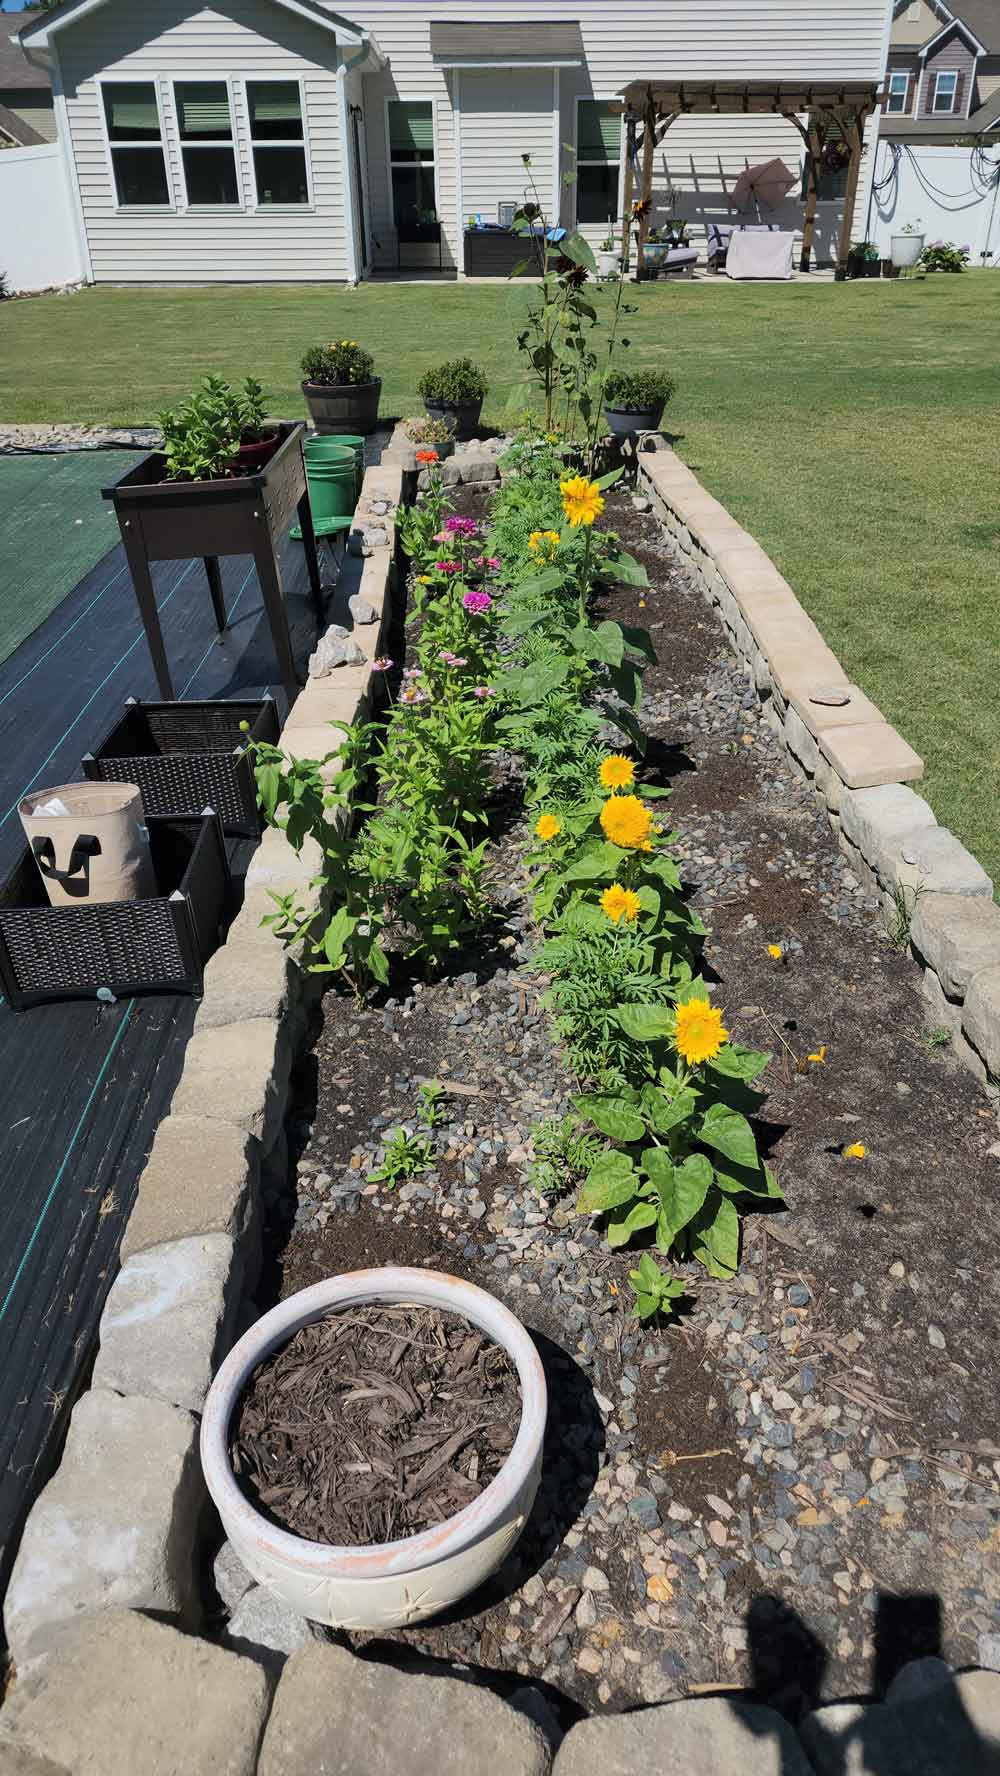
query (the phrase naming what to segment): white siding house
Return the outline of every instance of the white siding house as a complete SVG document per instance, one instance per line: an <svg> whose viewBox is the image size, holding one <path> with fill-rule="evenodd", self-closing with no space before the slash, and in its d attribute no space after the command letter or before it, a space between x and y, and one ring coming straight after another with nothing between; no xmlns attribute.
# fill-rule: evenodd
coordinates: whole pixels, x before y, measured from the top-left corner
<svg viewBox="0 0 1000 1776"><path fill-rule="evenodd" d="M399 221L439 223L443 266L461 271L463 228L470 215L495 224L526 192L523 154L548 213L598 239L621 208L623 136L614 98L632 80L838 82L878 84L888 44L892 0L531 0L348 0L349 17L319 0L65 0L19 34L28 54L50 71L88 276L116 283L341 281L396 267ZM679 117L656 152L654 199L662 218L672 210L700 231L707 221L733 219L728 196L742 167L780 154L794 169L802 165L801 135L780 115ZM830 258L841 209L833 196L819 203L817 257ZM438 244L406 243L404 264L437 264ZM797 188L774 219L793 226L803 215ZM577 184L562 182L578 157ZM868 197L863 173L859 209Z"/></svg>

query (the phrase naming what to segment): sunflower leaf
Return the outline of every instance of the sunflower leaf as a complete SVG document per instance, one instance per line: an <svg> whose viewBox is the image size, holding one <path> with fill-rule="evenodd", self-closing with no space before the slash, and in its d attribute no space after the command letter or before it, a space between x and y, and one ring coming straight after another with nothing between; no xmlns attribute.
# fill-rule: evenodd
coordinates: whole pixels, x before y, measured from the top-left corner
<svg viewBox="0 0 1000 1776"><path fill-rule="evenodd" d="M697 1138L705 1144L717 1150L737 1164L753 1171L759 1164L755 1138L751 1127L745 1117L725 1104L716 1102L708 1108L697 1131Z"/></svg>

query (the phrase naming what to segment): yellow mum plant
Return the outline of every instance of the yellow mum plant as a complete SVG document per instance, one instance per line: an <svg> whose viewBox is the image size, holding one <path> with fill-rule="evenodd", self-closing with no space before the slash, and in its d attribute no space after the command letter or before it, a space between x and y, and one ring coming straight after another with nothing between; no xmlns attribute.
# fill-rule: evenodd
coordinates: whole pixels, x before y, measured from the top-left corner
<svg viewBox="0 0 1000 1776"><path fill-rule="evenodd" d="M600 824L607 839L624 849L653 849L649 837L652 826L651 816L643 802L635 795L612 795L600 811Z"/></svg>
<svg viewBox="0 0 1000 1776"><path fill-rule="evenodd" d="M561 822L552 814L542 814L534 827L535 835L545 843L556 837L562 830Z"/></svg>
<svg viewBox="0 0 1000 1776"><path fill-rule="evenodd" d="M729 1037L729 1033L722 1025L722 1011L711 1005L708 999L694 998L677 1006L674 1043L678 1053L691 1066L714 1060Z"/></svg>
<svg viewBox="0 0 1000 1776"><path fill-rule="evenodd" d="M575 476L562 481L560 485L564 512L571 527L592 526L604 508L604 500L597 485L583 476Z"/></svg>
<svg viewBox="0 0 1000 1776"><path fill-rule="evenodd" d="M616 883L603 892L600 898L600 904L607 917L617 926L623 919L627 923L634 923L641 909L641 901L638 894Z"/></svg>
<svg viewBox="0 0 1000 1776"><path fill-rule="evenodd" d="M634 780L634 763L622 754L613 754L605 758L600 765L599 773L601 784L609 790L614 790L631 787Z"/></svg>

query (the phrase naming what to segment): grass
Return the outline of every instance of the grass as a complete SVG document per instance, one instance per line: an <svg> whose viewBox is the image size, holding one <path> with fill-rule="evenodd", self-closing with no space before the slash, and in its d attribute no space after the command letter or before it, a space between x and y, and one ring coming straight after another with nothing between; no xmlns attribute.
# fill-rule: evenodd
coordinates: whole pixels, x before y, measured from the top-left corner
<svg viewBox="0 0 1000 1776"><path fill-rule="evenodd" d="M927 761L924 790L937 812L1000 881L1000 704L1000 431L996 395L1000 365L1000 275L975 272L904 282L769 286L651 285L637 289L627 327L633 364L666 365L679 384L667 418L682 457L775 559L846 668ZM376 353L385 414L419 411L415 387L421 371L448 356L469 354L481 361L492 387L484 419L497 424L524 406L530 391L513 343L528 295L524 286L366 285L352 292L303 287L131 292L104 288L3 306L0 363L0 420L149 421L208 370L261 376L276 413L301 412L297 365L303 348L317 338L358 337Z"/></svg>

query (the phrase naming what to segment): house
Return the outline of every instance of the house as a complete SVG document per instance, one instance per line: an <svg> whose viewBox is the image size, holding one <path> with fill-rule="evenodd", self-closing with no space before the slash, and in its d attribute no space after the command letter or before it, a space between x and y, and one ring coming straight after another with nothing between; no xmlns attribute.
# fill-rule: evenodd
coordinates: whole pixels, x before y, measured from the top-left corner
<svg viewBox="0 0 1000 1776"><path fill-rule="evenodd" d="M653 157L655 219L680 215L702 235L709 220L732 220L730 193L742 167L780 155L795 171L804 164L803 140L782 93L794 91L807 108L851 87L872 110L886 58L890 0L583 0L347 0L349 15L320 0L64 0L22 27L19 38L32 62L49 71L73 198L85 277L120 284L343 280L422 265L464 273L468 218L498 224L523 200L529 180L551 216L599 241L620 216L626 184L626 140L621 93L637 80L699 83L703 103L678 118ZM819 259L833 257L843 209L844 186L833 177L819 193L815 242ZM804 185L774 215L785 226L802 224Z"/></svg>
<svg viewBox="0 0 1000 1776"><path fill-rule="evenodd" d="M29 146L56 139L56 125L50 79L44 68L30 62L21 47L0 29L0 147Z"/></svg>
<svg viewBox="0 0 1000 1776"><path fill-rule="evenodd" d="M940 144L977 138L1000 143L1000 0L957 0L952 6L943 0L895 0L880 125L881 140Z"/></svg>

